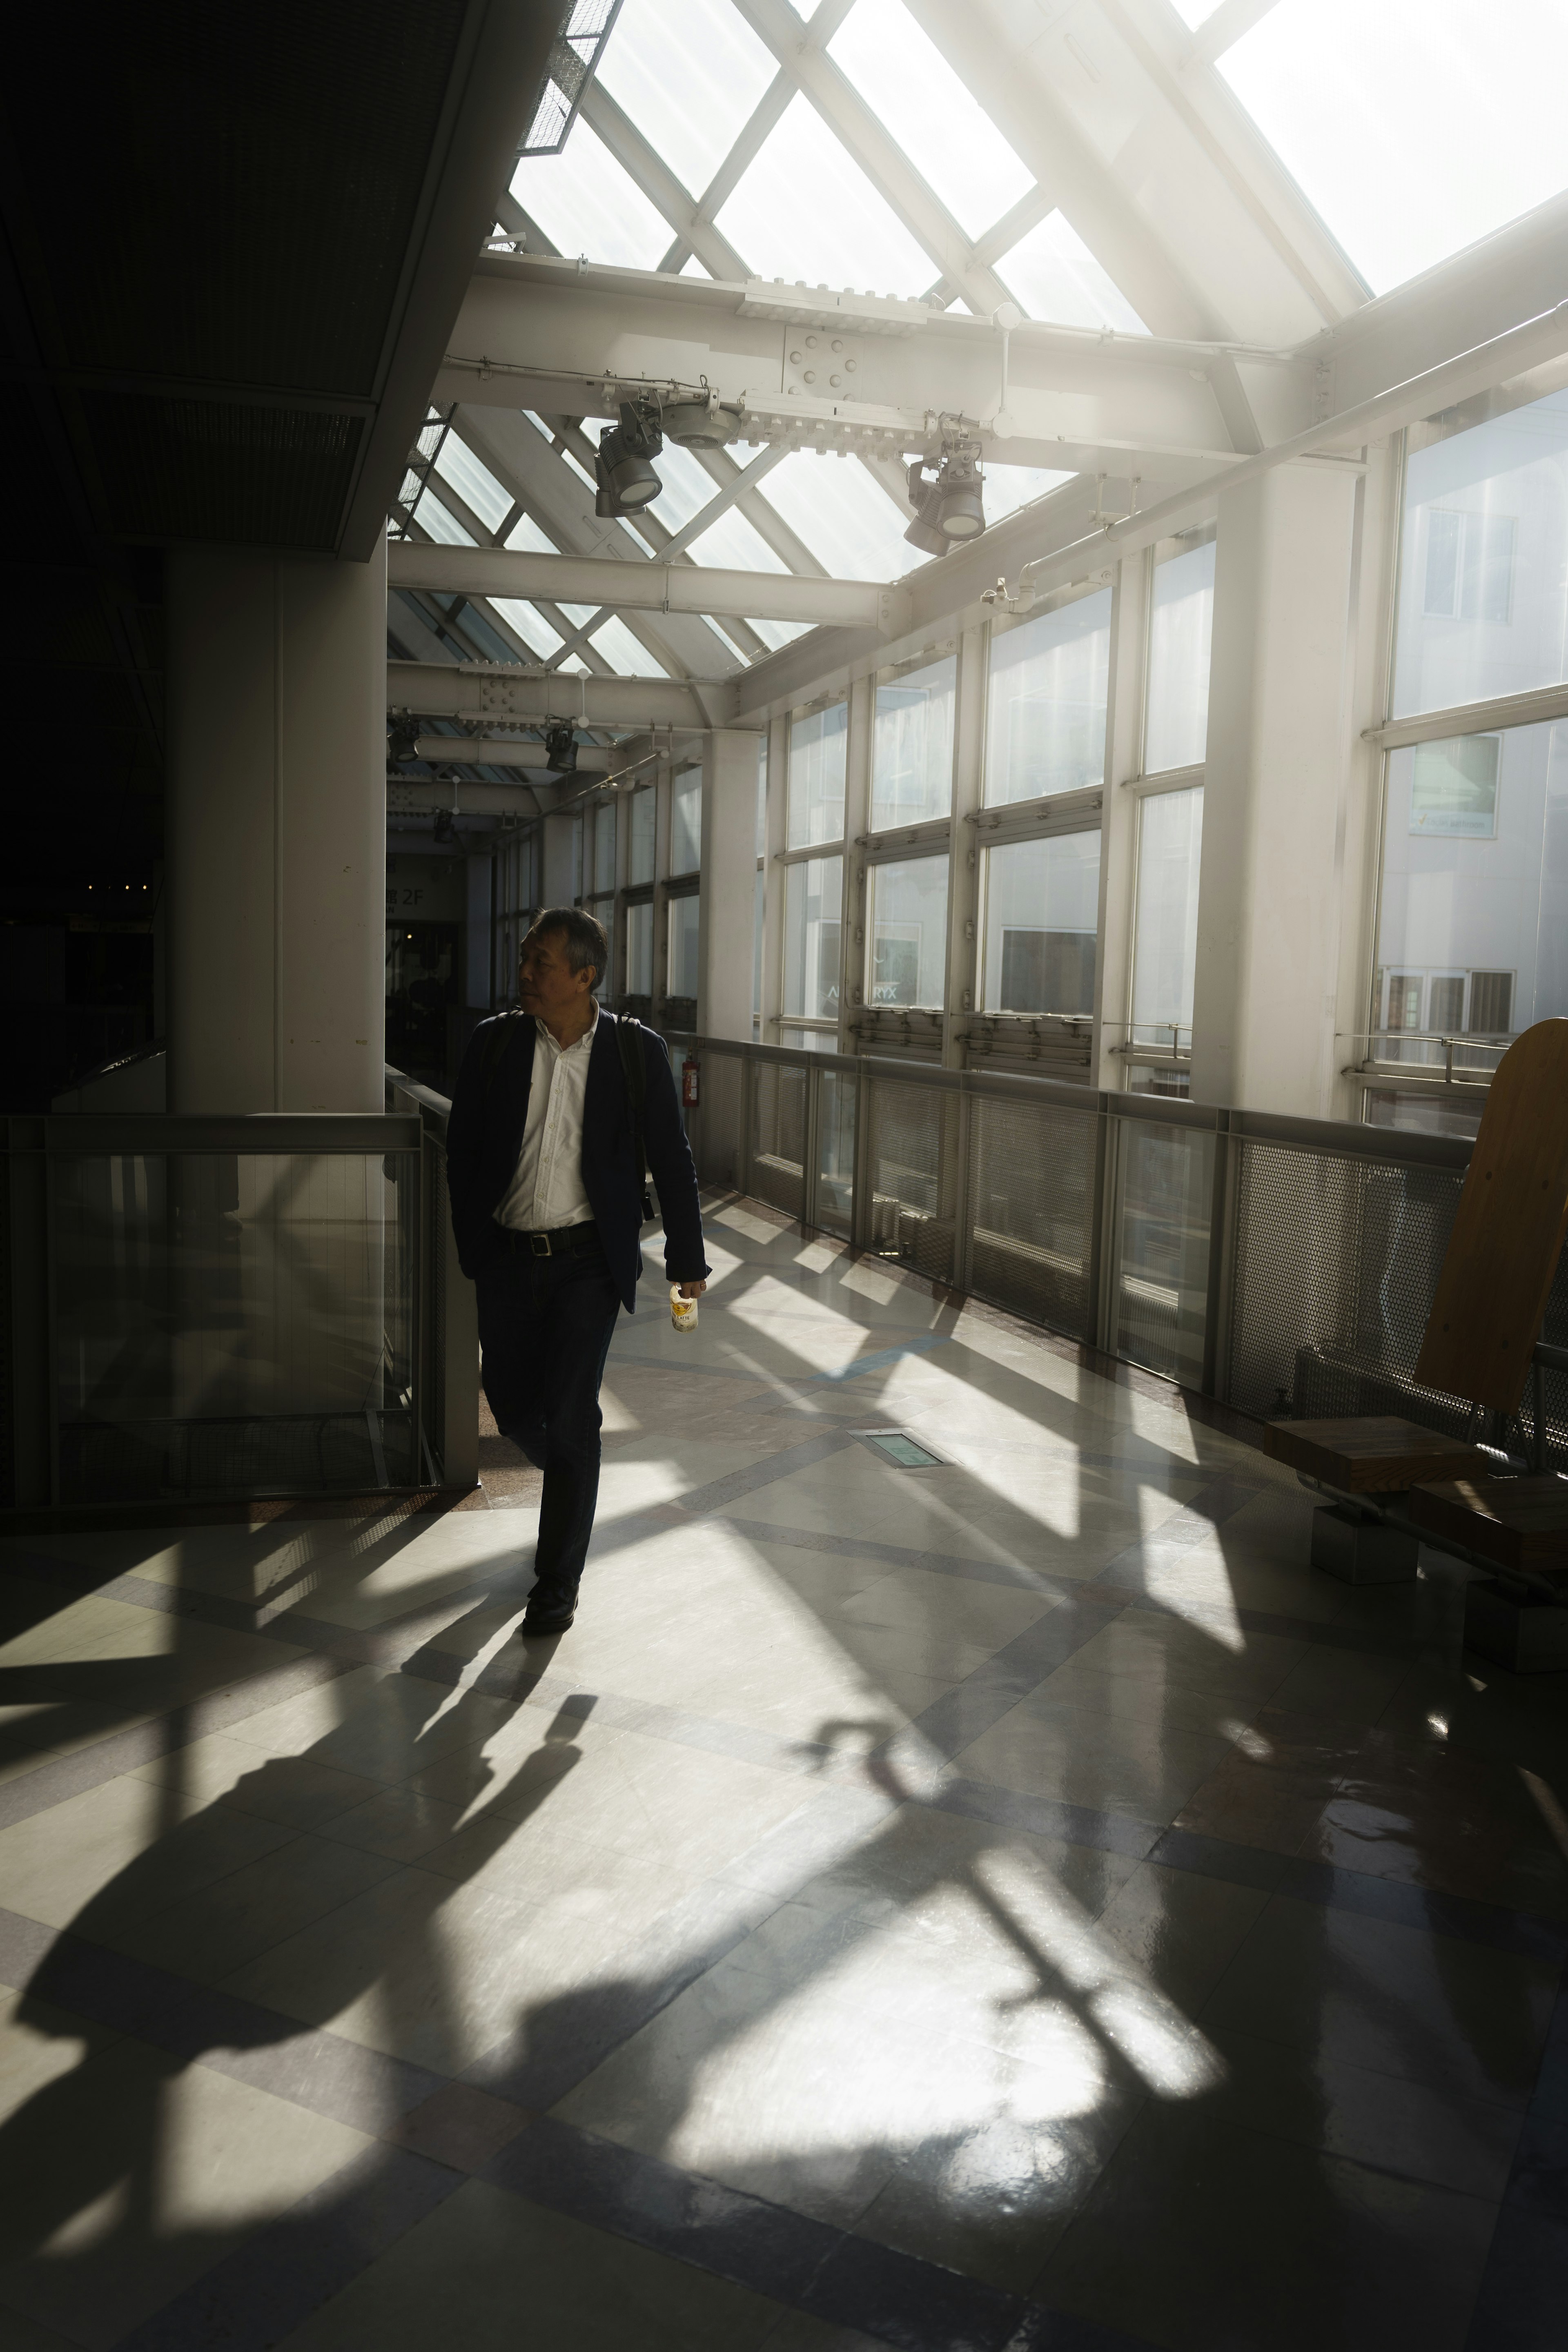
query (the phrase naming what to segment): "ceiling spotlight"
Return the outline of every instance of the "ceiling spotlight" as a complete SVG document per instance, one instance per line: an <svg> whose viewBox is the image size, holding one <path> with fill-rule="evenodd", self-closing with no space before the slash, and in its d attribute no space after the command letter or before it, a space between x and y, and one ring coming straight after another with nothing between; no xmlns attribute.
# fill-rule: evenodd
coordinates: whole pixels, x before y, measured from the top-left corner
<svg viewBox="0 0 1568 2352"><path fill-rule="evenodd" d="M547 725L545 739L546 762L549 768L560 773L573 773L575 769L577 749L574 728L569 721L552 721Z"/></svg>
<svg viewBox="0 0 1568 2352"><path fill-rule="evenodd" d="M411 713L404 712L394 716L388 730L388 755L395 761L407 761L417 757L417 743L420 730L417 719Z"/></svg>
<svg viewBox="0 0 1568 2352"><path fill-rule="evenodd" d="M953 440L944 445L933 476L928 460L916 459L908 466L909 497L916 517L904 534L907 541L925 553L942 553L953 545L979 536L985 528L979 443L972 440Z"/></svg>
<svg viewBox="0 0 1568 2352"><path fill-rule="evenodd" d="M603 519L637 512L659 497L663 486L650 461L663 447L658 406L649 398L619 404L619 425L603 430L595 460L597 487L595 515Z"/></svg>
<svg viewBox="0 0 1568 2352"><path fill-rule="evenodd" d="M703 447L721 446L735 438L741 428L741 412L738 405L722 404L717 393L710 389L698 397L665 404L660 420L665 436L684 446Z"/></svg>

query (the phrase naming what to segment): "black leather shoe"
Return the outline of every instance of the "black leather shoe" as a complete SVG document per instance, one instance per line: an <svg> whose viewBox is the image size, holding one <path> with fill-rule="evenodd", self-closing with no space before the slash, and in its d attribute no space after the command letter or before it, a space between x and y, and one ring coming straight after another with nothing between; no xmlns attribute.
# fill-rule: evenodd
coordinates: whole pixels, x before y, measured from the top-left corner
<svg viewBox="0 0 1568 2352"><path fill-rule="evenodd" d="M571 1601L563 1606L558 1602L531 1601L525 1612L521 1629L522 1635L541 1636L560 1634L570 1629L576 1612L575 1595Z"/></svg>

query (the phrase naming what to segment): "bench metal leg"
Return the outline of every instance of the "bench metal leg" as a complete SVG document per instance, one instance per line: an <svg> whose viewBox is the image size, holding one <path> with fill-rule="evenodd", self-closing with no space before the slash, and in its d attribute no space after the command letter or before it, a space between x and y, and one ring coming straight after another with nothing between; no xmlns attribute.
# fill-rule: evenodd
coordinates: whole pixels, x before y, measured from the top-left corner
<svg viewBox="0 0 1568 2352"><path fill-rule="evenodd" d="M1482 1580L1470 1583L1466 1589L1464 1641L1466 1647L1515 1673L1552 1672L1568 1669L1568 1608L1535 1596L1518 1597L1495 1580Z"/></svg>
<svg viewBox="0 0 1568 2352"><path fill-rule="evenodd" d="M1415 1580L1417 1572L1420 1538L1404 1530L1364 1517L1347 1506L1336 1505L1319 1507L1313 1514L1310 1550L1311 1565L1348 1583L1363 1585Z"/></svg>

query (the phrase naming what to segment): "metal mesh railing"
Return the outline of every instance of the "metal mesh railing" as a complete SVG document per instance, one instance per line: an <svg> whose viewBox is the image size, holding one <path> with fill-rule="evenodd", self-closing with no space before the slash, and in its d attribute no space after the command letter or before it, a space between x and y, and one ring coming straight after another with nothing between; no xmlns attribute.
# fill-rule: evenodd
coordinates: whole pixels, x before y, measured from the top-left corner
<svg viewBox="0 0 1568 2352"><path fill-rule="evenodd" d="M845 1057L680 1035L675 1043L701 1055L702 1107L688 1121L702 1181L741 1188L801 1223L1263 1417L1394 1412L1452 1433L1471 1419L1466 1402L1417 1387L1413 1374L1470 1152L1467 1140L1162 1102L1157 1119L1147 1097L986 1071L952 1071L868 1055ZM1541 1462L1568 1468L1568 1253L1547 1307L1542 1347L1509 1443Z"/></svg>
<svg viewBox="0 0 1568 2352"><path fill-rule="evenodd" d="M1092 1112L980 1097L971 1110L969 1197L972 1223L968 1287L982 1297L1079 1339L1093 1339L1092 1271L1095 1215L1096 1118Z"/></svg>

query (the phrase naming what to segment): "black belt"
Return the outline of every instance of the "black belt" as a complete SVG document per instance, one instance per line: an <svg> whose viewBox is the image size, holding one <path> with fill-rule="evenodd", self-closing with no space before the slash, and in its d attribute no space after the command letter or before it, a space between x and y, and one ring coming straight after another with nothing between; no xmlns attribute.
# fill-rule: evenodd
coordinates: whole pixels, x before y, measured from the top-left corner
<svg viewBox="0 0 1568 2352"><path fill-rule="evenodd" d="M596 1225L592 1220L552 1229L538 1231L521 1231L504 1227L500 1229L507 1246L531 1255L542 1258L565 1254L578 1255L585 1243L601 1247Z"/></svg>

